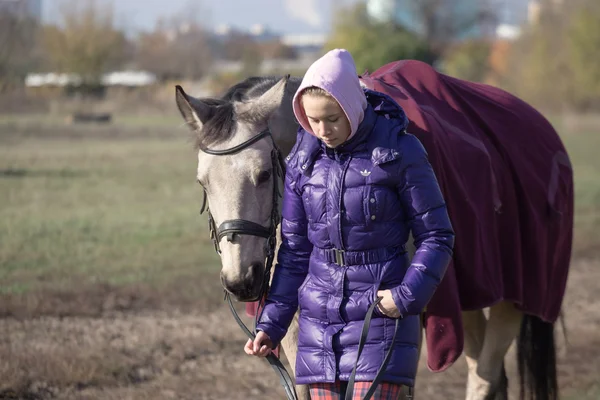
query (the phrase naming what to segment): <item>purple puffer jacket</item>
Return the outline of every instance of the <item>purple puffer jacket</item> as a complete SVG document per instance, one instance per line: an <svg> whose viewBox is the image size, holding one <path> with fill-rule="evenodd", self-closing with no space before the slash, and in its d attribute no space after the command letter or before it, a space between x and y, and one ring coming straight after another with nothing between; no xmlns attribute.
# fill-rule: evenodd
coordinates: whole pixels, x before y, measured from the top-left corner
<svg viewBox="0 0 600 400"><path fill-rule="evenodd" d="M368 103L364 118L354 136L335 150L327 148L315 137L300 128L295 146L288 157L282 215L282 239L271 289L257 328L267 333L276 345L283 338L296 311L300 307L296 377L298 385L321 382L347 381L356 362L358 344L365 316L370 305L375 301L378 289L391 289L396 304L402 315L395 344L391 342L396 322L376 310L356 374L356 381L372 381L390 346L394 349L383 380L413 386L418 362L419 314L429 301L442 278L452 255L454 235L445 204L424 148L415 136L405 133L408 122L402 109L391 98L378 92L366 91ZM418 250L411 263L404 249L411 229ZM343 259L337 258L335 249L344 249Z"/></svg>

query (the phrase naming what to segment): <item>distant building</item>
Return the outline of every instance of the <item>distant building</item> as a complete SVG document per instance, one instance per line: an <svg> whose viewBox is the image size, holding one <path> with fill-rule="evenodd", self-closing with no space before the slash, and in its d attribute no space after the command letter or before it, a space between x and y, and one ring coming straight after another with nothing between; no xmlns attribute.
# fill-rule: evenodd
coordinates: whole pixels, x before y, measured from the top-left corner
<svg viewBox="0 0 600 400"><path fill-rule="evenodd" d="M249 30L251 37L255 40L259 42L265 42L280 39L280 35L270 30L269 28L262 24L254 24Z"/></svg>
<svg viewBox="0 0 600 400"><path fill-rule="evenodd" d="M38 21L42 21L42 0L0 0L0 12L7 12L11 13L20 17L30 17L35 19Z"/></svg>
<svg viewBox="0 0 600 400"><path fill-rule="evenodd" d="M216 27L212 33L212 37L216 45L219 46L224 42L234 35L246 35L253 40L259 43L279 41L282 44L294 50L299 68L304 68L305 64L309 65L320 56L327 39L327 35L311 33L303 34L279 34L260 24L253 25L248 31L240 31L228 25L223 24ZM224 62L219 64L219 68L229 71L237 70L239 66L236 62L232 63ZM274 61L278 66L281 61ZM269 69L272 67L268 66L265 68Z"/></svg>
<svg viewBox="0 0 600 400"><path fill-rule="evenodd" d="M323 34L289 34L281 37L281 42L285 45L295 49L298 54L312 54L320 52L323 48L325 44L327 39L327 35Z"/></svg>
<svg viewBox="0 0 600 400"><path fill-rule="evenodd" d="M280 39L280 35L272 31L266 26L262 24L255 24L250 27L247 31L242 31L235 28L229 25L225 24L221 24L216 27L213 32L213 36L218 39L225 39L233 34L244 34L250 36L254 40L258 42L262 42Z"/></svg>

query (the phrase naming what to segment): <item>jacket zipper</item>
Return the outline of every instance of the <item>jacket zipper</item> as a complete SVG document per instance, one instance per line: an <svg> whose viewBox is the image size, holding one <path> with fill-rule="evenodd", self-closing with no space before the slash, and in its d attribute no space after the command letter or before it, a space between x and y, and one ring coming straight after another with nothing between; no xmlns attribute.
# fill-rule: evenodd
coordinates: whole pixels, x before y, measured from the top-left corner
<svg viewBox="0 0 600 400"><path fill-rule="evenodd" d="M345 251L345 246L343 242L342 233L342 206L343 196L345 177L348 167L353 156L349 155L347 160L343 166L343 170L342 171L340 189L338 209L340 210L340 214L338 227L338 231L340 242L341 249Z"/></svg>

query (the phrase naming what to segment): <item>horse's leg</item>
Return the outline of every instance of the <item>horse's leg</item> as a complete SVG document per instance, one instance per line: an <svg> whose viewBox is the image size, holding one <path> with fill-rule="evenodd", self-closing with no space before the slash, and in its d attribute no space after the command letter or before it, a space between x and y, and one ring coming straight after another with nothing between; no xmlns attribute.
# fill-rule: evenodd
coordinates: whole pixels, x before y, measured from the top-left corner
<svg viewBox="0 0 600 400"><path fill-rule="evenodd" d="M501 302L491 307L489 319L485 325L485 333L483 342L480 347L480 351L475 364L471 361L467 396L467 400L507 400L507 381L504 368L504 357L513 340L518 335L523 315L511 302ZM481 315L476 325L480 331ZM474 345L475 350L478 345Z"/></svg>
<svg viewBox="0 0 600 400"><path fill-rule="evenodd" d="M298 335L299 331L298 318L298 313L296 313L287 333L281 343L282 348L290 365L292 371L289 371L293 378L295 376L296 358L298 347ZM296 390L299 400L310 400L310 396L308 386L304 385L296 385Z"/></svg>
<svg viewBox="0 0 600 400"><path fill-rule="evenodd" d="M508 378L506 374L506 371L504 362L503 361L500 377L500 379L496 389L495 394L494 400L508 400Z"/></svg>
<svg viewBox="0 0 600 400"><path fill-rule="evenodd" d="M467 364L468 372L466 395L466 400L472 400L476 399L477 388L479 380L477 376L477 372L478 360L482 350L485 337L485 331L487 323L483 310L476 310L474 311L465 311L462 313L464 336L464 353Z"/></svg>

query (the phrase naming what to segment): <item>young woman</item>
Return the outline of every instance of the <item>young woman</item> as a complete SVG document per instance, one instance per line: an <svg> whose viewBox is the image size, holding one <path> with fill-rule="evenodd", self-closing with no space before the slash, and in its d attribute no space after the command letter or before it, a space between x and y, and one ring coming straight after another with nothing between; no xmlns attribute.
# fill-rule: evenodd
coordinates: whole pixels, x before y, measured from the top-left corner
<svg viewBox="0 0 600 400"><path fill-rule="evenodd" d="M338 49L329 52L309 68L293 100L293 108L300 125L296 144L288 157L281 225L282 242L270 292L257 326L257 337L245 345L246 354L265 357L285 335L299 305L299 331L296 376L297 383L310 385L312 399L343 399L348 381L356 364L355 399L362 399L374 380L389 348L392 354L373 399L396 399L402 385L413 386L418 362L419 315L432 296L443 276L452 255L454 235L441 192L423 146L415 136L406 133L408 122L401 107L387 95L361 88L353 59L347 51ZM363 325L369 307L379 299L362 353L357 361L357 351ZM405 247L410 231L413 235L417 251L410 262ZM396 339L392 342L396 326L396 319L400 319Z"/></svg>

